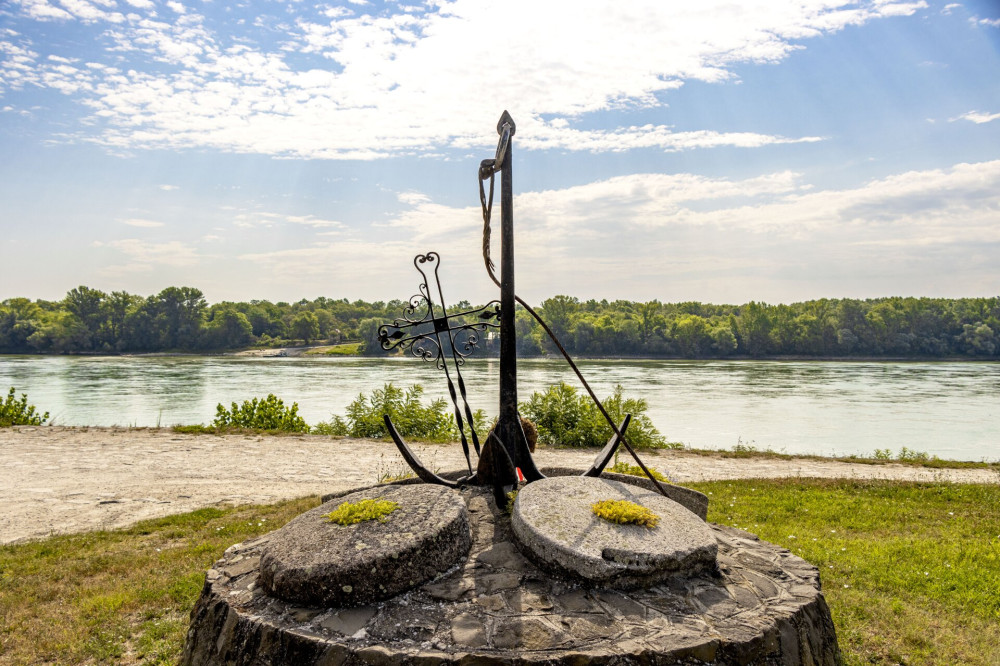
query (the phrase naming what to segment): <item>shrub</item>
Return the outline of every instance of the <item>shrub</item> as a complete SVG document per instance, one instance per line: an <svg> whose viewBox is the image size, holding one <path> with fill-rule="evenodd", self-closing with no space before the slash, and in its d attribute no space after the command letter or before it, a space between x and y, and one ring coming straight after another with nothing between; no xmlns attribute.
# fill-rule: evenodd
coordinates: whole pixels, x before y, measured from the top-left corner
<svg viewBox="0 0 1000 666"><path fill-rule="evenodd" d="M17 425L41 425L50 417L47 411L40 415L36 414L36 406L27 404L27 394L22 394L20 400L15 399L15 388L11 387L5 401L0 401L0 427L5 427Z"/></svg>
<svg viewBox="0 0 1000 666"><path fill-rule="evenodd" d="M290 408L285 407L283 401L272 394L263 399L254 398L239 405L234 401L230 410L226 410L222 404L218 404L216 417L212 424L217 428L244 428L258 430L271 430L293 432L309 432L309 426L298 414L298 404L294 402Z"/></svg>
<svg viewBox="0 0 1000 666"><path fill-rule="evenodd" d="M574 387L563 382L552 386L544 392L536 392L525 402L520 405L520 412L537 426L539 442L548 445L574 447L600 447L607 443L613 433L612 429L588 395L578 393ZM679 444L667 442L645 413L649 406L643 399L628 399L623 396L623 390L620 385L615 388L613 395L604 401L605 409L617 425L621 423L627 413L632 415L631 423L625 434L629 443L635 448L680 448Z"/></svg>
<svg viewBox="0 0 1000 666"><path fill-rule="evenodd" d="M433 441L453 441L458 438L457 427L447 401L442 398L433 401L427 406L421 405L420 398L423 394L423 386L416 384L404 390L388 382L380 389L375 389L367 399L362 393L347 408L346 418L335 415L331 421L319 424L315 430L321 434L342 435L363 438L378 438L389 437L383 419L387 413L401 436ZM477 413L477 418L482 418L481 414Z"/></svg>

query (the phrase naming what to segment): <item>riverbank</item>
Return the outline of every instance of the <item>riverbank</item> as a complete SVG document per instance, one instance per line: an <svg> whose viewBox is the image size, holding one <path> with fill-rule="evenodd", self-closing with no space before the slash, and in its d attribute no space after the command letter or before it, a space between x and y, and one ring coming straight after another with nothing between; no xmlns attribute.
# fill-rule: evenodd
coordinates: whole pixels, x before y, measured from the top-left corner
<svg viewBox="0 0 1000 666"><path fill-rule="evenodd" d="M392 442L333 438L323 436L193 435L176 433L169 429L68 427L41 426L0 429L0 544L60 534L123 527L144 519L160 517L210 506L274 503L281 500L326 493L372 483L383 477L408 471ZM991 469L934 469L898 464L867 465L812 458L730 458L669 450L642 453L643 459L678 483L745 478L810 477L968 483L1000 483L1000 473ZM426 466L436 470L460 469L465 465L459 445L413 445ZM595 451L545 448L535 454L539 466L588 467Z"/></svg>

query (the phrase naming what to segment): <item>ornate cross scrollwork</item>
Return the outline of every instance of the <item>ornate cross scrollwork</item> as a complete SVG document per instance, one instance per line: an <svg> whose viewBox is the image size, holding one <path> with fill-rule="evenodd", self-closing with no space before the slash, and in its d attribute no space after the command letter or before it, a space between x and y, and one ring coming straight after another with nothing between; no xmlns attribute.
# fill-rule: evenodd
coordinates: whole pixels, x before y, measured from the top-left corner
<svg viewBox="0 0 1000 666"><path fill-rule="evenodd" d="M465 455L471 475L472 468L465 426L467 422L476 453L480 454L480 446L473 422L472 411L467 402L466 390L460 369L467 359L482 343L483 334L492 329L499 329L500 310L499 301L494 300L481 307L451 314L446 311L439 275L440 257L435 251L415 256L413 263L423 279L416 294L410 298L402 317L378 328L379 345L386 351L399 349L425 361L434 361L437 367L445 372ZM449 356L454 367L455 381L448 363ZM437 296L436 301L431 291L432 282ZM431 280L428 274L429 269L433 269Z"/></svg>

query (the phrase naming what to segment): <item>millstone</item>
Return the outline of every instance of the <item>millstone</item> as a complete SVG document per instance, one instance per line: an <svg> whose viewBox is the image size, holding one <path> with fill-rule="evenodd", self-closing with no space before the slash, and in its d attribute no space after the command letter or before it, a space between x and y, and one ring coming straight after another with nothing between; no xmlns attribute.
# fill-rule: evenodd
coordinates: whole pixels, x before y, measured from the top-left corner
<svg viewBox="0 0 1000 666"><path fill-rule="evenodd" d="M715 535L703 521L679 504L653 491L607 479L584 477L555 477L540 480L525 486L518 494L511 518L514 534L538 563L556 571L578 577L594 584L625 589L652 584L679 573L688 574L714 568L718 548ZM626 500L649 509L659 516L659 523L654 527L610 522L593 514L592 505L603 500Z"/></svg>
<svg viewBox="0 0 1000 666"><path fill-rule="evenodd" d="M260 579L265 590L274 597L305 605L356 606L387 599L427 581L465 559L471 543L466 505L455 491L437 485L406 485L402 486L382 486L353 493L328 502L297 517L275 533L261 552ZM372 520L346 526L332 523L324 516L344 502L354 503L366 499L381 499L397 502L400 506L383 520Z"/></svg>
<svg viewBox="0 0 1000 666"><path fill-rule="evenodd" d="M789 552L734 528L708 524L718 543L717 570L672 577L647 589L613 590L548 575L519 552L507 512L495 506L489 489L472 487L459 490L468 510L473 542L467 557L439 577L393 598L362 607L309 607L270 596L261 584L258 563L277 532L231 547L208 572L202 594L193 611L181 666L279 666L383 664L387 666L412 666L416 664L553 666L586 664L609 666L648 664L791 666L840 664L835 629L820 588L818 569Z"/></svg>

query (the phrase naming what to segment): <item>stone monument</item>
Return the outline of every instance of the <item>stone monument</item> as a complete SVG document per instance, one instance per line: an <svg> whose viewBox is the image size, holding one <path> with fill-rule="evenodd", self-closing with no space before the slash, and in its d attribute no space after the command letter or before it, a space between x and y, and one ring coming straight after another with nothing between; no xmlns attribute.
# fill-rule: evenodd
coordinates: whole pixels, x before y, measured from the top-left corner
<svg viewBox="0 0 1000 666"><path fill-rule="evenodd" d="M484 223L484 257L488 273L501 290L501 299L476 310L448 314L437 275L440 258L435 252L416 256L414 264L424 279L403 317L379 329L384 349L400 348L435 363L445 372L468 469L439 475L427 469L385 416L386 429L418 478L335 494L273 533L230 547L208 573L202 595L193 610L183 665L526 664L837 664L840 659L836 636L816 568L788 551L742 531L705 522L709 500L701 493L657 480L625 438L630 419L614 423L560 343L551 336L611 426L612 438L587 470L537 469L517 411L514 303L521 303L552 336L545 322L514 293L511 162L514 121L505 111L498 124L500 138L495 159L483 161L479 170ZM461 373L465 360L488 328L500 328L500 416L484 443L479 442ZM495 277L488 249L494 173L501 173L501 279ZM627 476L603 471L619 447L624 447L647 476Z"/></svg>

